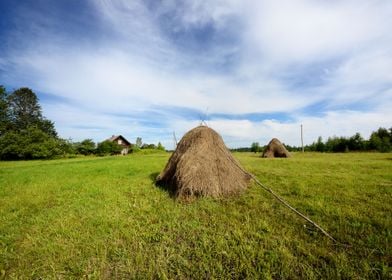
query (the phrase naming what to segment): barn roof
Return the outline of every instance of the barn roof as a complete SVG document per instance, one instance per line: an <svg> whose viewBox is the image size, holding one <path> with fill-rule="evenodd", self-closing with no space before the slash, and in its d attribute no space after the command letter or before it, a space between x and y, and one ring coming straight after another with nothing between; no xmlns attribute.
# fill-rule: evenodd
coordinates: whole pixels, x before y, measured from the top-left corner
<svg viewBox="0 0 392 280"><path fill-rule="evenodd" d="M111 135L113 136L108 139L105 141L109 141L113 142L119 139L121 139L125 144L130 145L132 144L126 139L126 138L121 135Z"/></svg>

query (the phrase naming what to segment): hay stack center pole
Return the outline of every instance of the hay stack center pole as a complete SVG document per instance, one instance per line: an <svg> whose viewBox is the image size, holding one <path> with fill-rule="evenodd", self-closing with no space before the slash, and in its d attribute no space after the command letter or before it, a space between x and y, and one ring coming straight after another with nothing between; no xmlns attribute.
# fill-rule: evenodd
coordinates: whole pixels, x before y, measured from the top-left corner
<svg viewBox="0 0 392 280"><path fill-rule="evenodd" d="M302 152L304 152L303 136L303 126L301 123L301 140Z"/></svg>
<svg viewBox="0 0 392 280"><path fill-rule="evenodd" d="M178 142L177 144L177 139L175 133L175 131L173 131L173 135L174 145L174 150L176 149Z"/></svg>

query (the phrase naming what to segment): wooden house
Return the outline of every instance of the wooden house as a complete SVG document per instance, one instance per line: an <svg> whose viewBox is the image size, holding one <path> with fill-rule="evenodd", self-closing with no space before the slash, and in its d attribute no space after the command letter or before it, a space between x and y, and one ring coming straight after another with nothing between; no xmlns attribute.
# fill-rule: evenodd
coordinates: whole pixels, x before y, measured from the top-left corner
<svg viewBox="0 0 392 280"><path fill-rule="evenodd" d="M119 145L123 147L121 154L124 155L128 154L129 151L132 145L128 140L121 135L112 135L112 137L106 140L108 141L115 142Z"/></svg>

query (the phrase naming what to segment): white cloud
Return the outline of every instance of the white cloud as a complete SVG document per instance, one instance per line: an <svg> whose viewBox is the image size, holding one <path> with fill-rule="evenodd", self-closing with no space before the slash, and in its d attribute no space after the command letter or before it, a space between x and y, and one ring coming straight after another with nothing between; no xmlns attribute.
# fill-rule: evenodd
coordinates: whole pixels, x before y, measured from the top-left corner
<svg viewBox="0 0 392 280"><path fill-rule="evenodd" d="M168 13L173 14L174 11L175 22L181 23L176 27L186 29L191 28L212 23L218 28L226 24L229 19L234 16L238 16L243 10L244 5L242 1L232 0L219 0L203 1L199 0L189 1L181 1L170 0L166 1L163 1L162 6L159 7L156 13L159 15L164 15Z"/></svg>
<svg viewBox="0 0 392 280"><path fill-rule="evenodd" d="M362 49L365 45L372 44L376 41L384 40L386 35L391 38L388 31L391 23L391 3L387 1L322 1L300 0L292 1L282 0L260 1L249 9L250 16L248 21L249 29L247 34L250 44L255 46L263 55L263 57L276 63L286 64L291 63L321 61L332 57L344 55Z"/></svg>
<svg viewBox="0 0 392 280"><path fill-rule="evenodd" d="M390 126L392 119L386 104L391 104L392 64L390 47L392 43L392 36L388 29L392 22L392 4L388 1L314 1L306 0L222 1L163 1L161 6L147 7L145 1L101 0L90 2L100 18L102 36L97 40L82 42L81 38L63 38L52 30L46 30L58 19L47 17L44 25L35 24L33 34L23 34L23 27L9 38L11 47L24 39L25 44L19 48L12 48L0 61L1 77L5 84L32 87L35 91L47 93L69 99L73 105L45 104L44 113L55 122L62 136L78 139L93 138L98 141L114 133L122 133L129 137L142 136L152 142L162 139L167 146L171 144L171 132L176 131L180 135L199 123L169 112L161 121L161 127L145 127L140 119L125 116L129 113L142 112L151 108L162 107L161 114L165 114L166 107L181 107L221 114L282 113L291 117L292 121L263 120L265 121L214 119L209 123L227 138L230 146L247 145L258 139L262 144L274 136L291 145L298 145L299 123L305 124L307 144L319 136L349 135L358 131L366 135L379 126ZM199 54L180 49L167 33L183 30L189 32L211 24L221 37L225 31L232 31L238 37L228 43L213 42L214 47ZM320 79L307 66L334 60L334 67L325 66L321 82L315 86L292 86L289 79ZM327 112L307 112L302 116L297 113L316 103L331 104ZM369 105L366 111L341 111L352 103L367 101ZM219 64L226 61L228 54L235 56L229 70ZM166 27L174 30L162 30L166 26L160 21L165 15L170 23ZM75 125L81 122L91 130ZM208 43L201 40L199 48ZM305 69L298 74L295 69ZM338 106L339 111L331 111Z"/></svg>
<svg viewBox="0 0 392 280"><path fill-rule="evenodd" d="M109 50L95 52L90 50L64 51L60 55L48 53L43 56L36 53L29 53L16 59L17 66L23 71L16 74L27 78L29 72L35 75L25 81L38 91L53 93L62 97L70 98L79 103L97 110L116 111L124 111L142 107L147 108L152 105L187 107L202 111L208 108L211 113L223 113L242 114L256 112L292 111L310 103L315 99L300 97L293 99L287 91L276 82L267 79L263 84L251 85L233 83L229 77L196 75L192 77L183 76L179 73L169 73L149 68L139 60L121 52Z"/></svg>
<svg viewBox="0 0 392 280"><path fill-rule="evenodd" d="M304 144L310 144L317 140L318 136L322 136L324 142L328 137L337 136L342 136L349 137L358 132L367 139L373 131L380 127L388 128L391 126L392 114L389 109L385 108L378 112L371 112L365 113L358 111L331 111L322 116L315 117L309 116L297 116L292 122L285 122L269 119L263 121L237 120L218 119L207 122L209 126L221 134L224 139L227 146L232 147L249 147L251 143L256 141L265 146L272 138L276 137L286 144L297 146L301 146L300 129L300 125L303 124L304 130ZM199 124L196 122L186 122L182 121L174 125L181 128L179 130L181 136L188 130Z"/></svg>
<svg viewBox="0 0 392 280"><path fill-rule="evenodd" d="M389 71L392 64L392 49L385 51L380 51L363 53L357 56L353 57L344 63L340 69L338 74L341 76L345 76L349 80L360 81L365 84L374 84L383 83L387 82L392 83L392 75L391 71Z"/></svg>

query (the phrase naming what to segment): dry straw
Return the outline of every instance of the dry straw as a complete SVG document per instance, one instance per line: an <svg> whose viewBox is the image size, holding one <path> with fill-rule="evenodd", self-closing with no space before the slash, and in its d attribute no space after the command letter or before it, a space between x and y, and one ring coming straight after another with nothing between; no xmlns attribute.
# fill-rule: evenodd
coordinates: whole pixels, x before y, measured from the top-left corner
<svg viewBox="0 0 392 280"><path fill-rule="evenodd" d="M220 135L210 128L206 126L199 126L187 132L178 144L176 149L169 160L166 166L157 179L157 183L163 185L168 186L178 199L188 199L192 197L202 196L221 197L236 194L247 188L250 180L250 176L242 171L237 162L226 147Z"/></svg>
<svg viewBox="0 0 392 280"><path fill-rule="evenodd" d="M267 158L282 157L286 158L291 156L290 154L284 146L277 138L273 138L269 143L265 149L262 155L262 157Z"/></svg>

